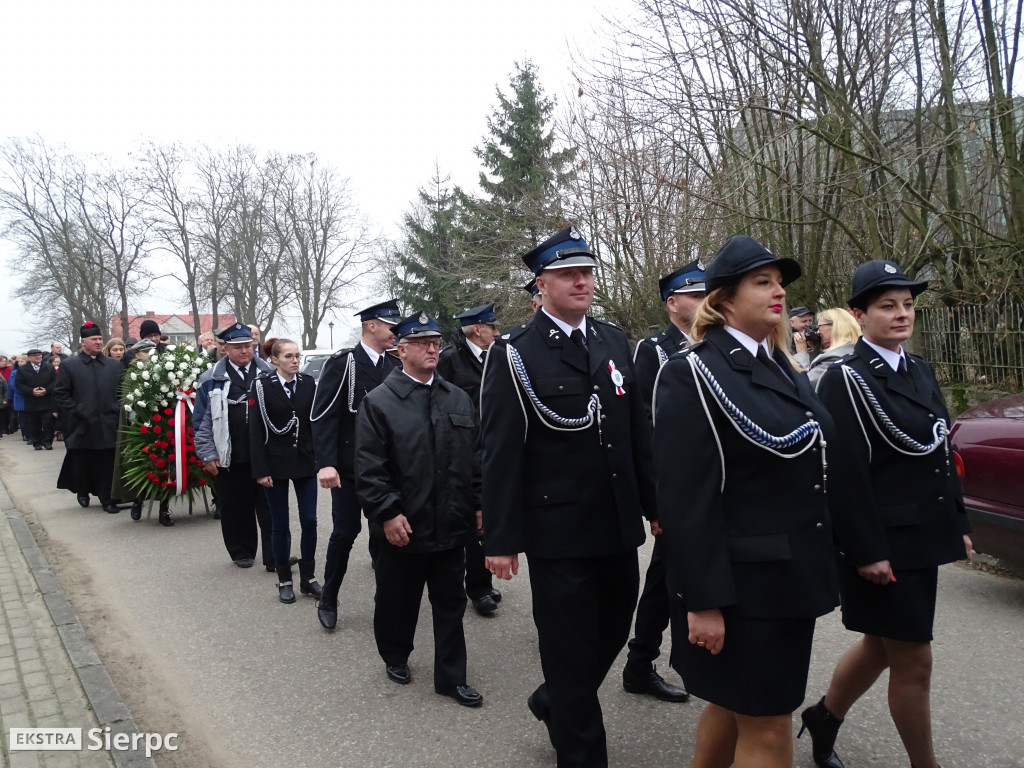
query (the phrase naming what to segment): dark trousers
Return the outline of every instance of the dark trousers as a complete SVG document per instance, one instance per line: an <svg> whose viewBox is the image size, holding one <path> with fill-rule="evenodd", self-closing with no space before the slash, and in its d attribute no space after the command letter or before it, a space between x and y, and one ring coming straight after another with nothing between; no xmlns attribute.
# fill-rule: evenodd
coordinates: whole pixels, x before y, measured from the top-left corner
<svg viewBox="0 0 1024 768"><path fill-rule="evenodd" d="M588 558L554 559L531 558L529 563L534 619L537 627L544 682L535 692L535 702L547 713L550 737L556 751L558 768L602 768L608 765L605 730L597 691L628 637L639 588L638 560L636 550L621 554Z"/></svg>
<svg viewBox="0 0 1024 768"><path fill-rule="evenodd" d="M291 550L291 534L289 520L289 478L273 478L273 486L264 490L272 526L272 550L274 562L283 567L289 561ZM296 495L301 530L300 547L301 561L314 561L317 542L317 519L316 514L317 492L317 480L315 476L291 479Z"/></svg>
<svg viewBox="0 0 1024 768"><path fill-rule="evenodd" d="M653 670L653 662L659 656L662 639L670 620L670 602L665 573L663 536L656 536L650 562L636 612L634 637L629 642L626 666L639 675Z"/></svg>
<svg viewBox="0 0 1024 768"><path fill-rule="evenodd" d="M337 604L338 596L348 565L351 550L355 540L360 533L362 516L353 481L345 478L341 478L341 487L331 489L332 513L333 527L328 543L325 562L323 592L320 599L323 604L329 606Z"/></svg>
<svg viewBox="0 0 1024 768"><path fill-rule="evenodd" d="M378 652L387 665L405 664L414 648L414 637L424 585L427 589L432 611L434 642L434 683L436 688L447 690L466 683L467 660L463 621L467 600L463 587L464 569L464 554L462 548L426 553L407 553L382 541L375 571L376 581L374 631Z"/></svg>
<svg viewBox="0 0 1024 768"><path fill-rule="evenodd" d="M486 569L483 541L475 536L472 536L465 546L465 565L466 569L465 582L466 593L470 600L475 600L489 594L492 588L492 574Z"/></svg>
<svg viewBox="0 0 1024 768"><path fill-rule="evenodd" d="M35 446L52 446L54 435L54 420L51 411L23 411L23 425L28 428L29 441Z"/></svg>
<svg viewBox="0 0 1024 768"><path fill-rule="evenodd" d="M233 561L244 558L255 559L258 543L262 544L262 557L264 566L272 566L274 562L270 541L272 527L264 490L253 478L250 464L234 464L229 468L221 467L214 479L217 493L217 501L221 519L222 534L227 551ZM260 536L256 533L258 523Z"/></svg>

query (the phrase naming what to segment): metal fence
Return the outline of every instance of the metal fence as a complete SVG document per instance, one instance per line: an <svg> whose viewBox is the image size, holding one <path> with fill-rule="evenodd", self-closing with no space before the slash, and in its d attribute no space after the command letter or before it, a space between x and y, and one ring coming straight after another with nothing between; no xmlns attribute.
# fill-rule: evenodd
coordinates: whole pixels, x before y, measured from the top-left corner
<svg viewBox="0 0 1024 768"><path fill-rule="evenodd" d="M1014 390L1024 387L1024 303L1006 301L980 305L970 305L955 307L932 307L918 310L915 341L923 356L931 363L940 382L944 384L978 384Z"/></svg>

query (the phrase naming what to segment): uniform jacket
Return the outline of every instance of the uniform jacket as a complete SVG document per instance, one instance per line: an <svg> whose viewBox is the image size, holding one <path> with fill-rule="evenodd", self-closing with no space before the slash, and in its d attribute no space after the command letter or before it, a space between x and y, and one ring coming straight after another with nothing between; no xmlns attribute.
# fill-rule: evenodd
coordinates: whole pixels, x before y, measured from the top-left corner
<svg viewBox="0 0 1024 768"><path fill-rule="evenodd" d="M312 429L317 470L330 466L335 467L341 477L353 479L356 413L363 399L369 392L381 384L393 370L401 368L401 362L387 354L383 355L383 366L379 369L375 367L360 343L353 348L339 351L325 362L318 384L313 409ZM350 356L354 362L354 385L348 378ZM354 386L351 412L349 409L349 386Z"/></svg>
<svg viewBox="0 0 1024 768"><path fill-rule="evenodd" d="M24 410L28 412L42 412L54 410L53 393L56 382L56 372L52 365L44 362L40 364L39 372L34 371L32 364L29 362L19 368L16 384L24 399ZM32 393L35 387L45 387L48 393L41 397L37 397Z"/></svg>
<svg viewBox="0 0 1024 768"><path fill-rule="evenodd" d="M119 361L102 355L94 358L84 353L79 353L61 363L57 376L53 399L60 412L60 423L65 435L65 443L68 448L93 450L114 448L116 444L120 410L119 391L124 370Z"/></svg>
<svg viewBox="0 0 1024 768"><path fill-rule="evenodd" d="M625 552L640 545L645 538L642 516L656 514L651 459L651 434L626 337L621 328L587 317L588 363L583 363L574 344L542 310L537 312L532 322L505 335L489 350L482 386L481 446L483 459L485 549L488 555L512 555L523 551L530 557L553 558L592 557ZM600 422L578 431L553 430L539 416L510 363L510 347L518 351L535 395L545 406L566 419L583 417L593 394L600 398ZM616 392L610 364L622 375L621 395Z"/></svg>
<svg viewBox="0 0 1024 768"><path fill-rule="evenodd" d="M480 507L480 473L475 444L477 437L477 423L472 403L467 394L436 374L430 388L420 384L399 370L393 370L381 385L366 395L356 417L355 485L357 496L370 525L372 535L383 538L383 522L404 514L413 530L408 545L400 550L411 552L442 551L462 546L475 527L475 513Z"/></svg>
<svg viewBox="0 0 1024 768"><path fill-rule="evenodd" d="M13 408L16 412L20 412L24 410L24 402L25 398L21 391L17 386L17 378L20 367L12 369L8 383L8 387L7 400L11 402Z"/></svg>
<svg viewBox="0 0 1024 768"><path fill-rule="evenodd" d="M483 370L483 362L477 359L473 351L469 346L463 333L459 332L455 337L454 344L442 351L438 362L437 371L448 381L456 385L470 396L479 414L480 387Z"/></svg>
<svg viewBox="0 0 1024 768"><path fill-rule="evenodd" d="M663 364L674 354L687 348L689 343L685 335L671 321L663 332L657 335L641 339L635 348L633 358L637 376L648 417L652 417L651 408L656 378Z"/></svg>
<svg viewBox="0 0 1024 768"><path fill-rule="evenodd" d="M203 463L217 459L223 467L229 468L231 464L231 442L228 425L228 413L227 394L231 384L227 370L228 358L224 357L212 368L204 372L200 378L193 415L195 452ZM257 374L269 372L271 368L264 362L254 357L252 363L256 365Z"/></svg>
<svg viewBox="0 0 1024 768"><path fill-rule="evenodd" d="M662 368L655 396L654 446L659 513L666 549L667 578L670 594L680 596L690 612L731 606L742 615L757 618L811 618L830 612L838 602L834 544L824 486L821 449L819 443L796 458L785 459L748 440L719 406L715 395L695 376L688 358L695 354L709 369L728 399L766 432L784 437L813 417L821 424L830 450L834 433L831 418L815 395L805 375L795 371L777 350L776 359L789 373L795 384L791 387L756 359L722 327L711 327L702 342L677 355ZM786 452L795 453L808 444L807 438Z"/></svg>
<svg viewBox="0 0 1024 768"><path fill-rule="evenodd" d="M310 419L316 384L312 377L301 373L296 374L295 394L290 398L274 371L256 378L250 392L250 401L256 401L249 411L251 465L254 477L293 478L311 477L316 474ZM267 423L281 430L294 416L298 418L298 424L279 436ZM261 392L263 405L259 405Z"/></svg>
<svg viewBox="0 0 1024 768"><path fill-rule="evenodd" d="M888 559L894 568L912 569L930 567L966 557L963 537L970 529L948 441L930 454L909 456L894 449L879 428L860 398L841 365L828 369L819 383L819 395L831 413L842 438L838 444L829 446L830 463L837 462L848 468L846 490L833 501L833 512L840 548L855 567ZM861 339L843 365L860 374L884 411L900 430L924 445L932 441L937 419L952 424L937 382L929 365L920 357L907 354L909 380L892 369L870 346Z"/></svg>

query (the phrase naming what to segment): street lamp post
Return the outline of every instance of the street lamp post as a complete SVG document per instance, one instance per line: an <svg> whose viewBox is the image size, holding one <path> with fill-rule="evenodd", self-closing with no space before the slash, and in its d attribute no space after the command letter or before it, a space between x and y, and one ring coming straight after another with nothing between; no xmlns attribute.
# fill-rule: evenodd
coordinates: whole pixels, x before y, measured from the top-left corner
<svg viewBox="0 0 1024 768"><path fill-rule="evenodd" d="M331 321L327 324L329 325L330 333L330 346L333 351L333 329L334 325L333 321Z"/></svg>

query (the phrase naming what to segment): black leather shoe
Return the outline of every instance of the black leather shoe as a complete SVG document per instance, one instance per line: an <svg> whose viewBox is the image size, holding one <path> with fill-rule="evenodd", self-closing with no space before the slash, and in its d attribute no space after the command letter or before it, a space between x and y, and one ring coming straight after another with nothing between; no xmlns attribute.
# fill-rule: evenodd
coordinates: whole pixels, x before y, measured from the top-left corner
<svg viewBox="0 0 1024 768"><path fill-rule="evenodd" d="M473 606L477 613L484 616L489 615L497 610L497 603L491 595L487 594L479 598L473 599L472 602Z"/></svg>
<svg viewBox="0 0 1024 768"><path fill-rule="evenodd" d="M667 682L656 672L656 668L652 667L648 673L636 673L627 667L623 668L623 687L627 692L637 694L647 694L662 701L677 703L688 701L689 693L684 689Z"/></svg>
<svg viewBox="0 0 1024 768"><path fill-rule="evenodd" d="M253 567L254 562L253 558L239 558L233 562L240 568L249 568Z"/></svg>
<svg viewBox="0 0 1024 768"><path fill-rule="evenodd" d="M44 450L43 446L38 444L34 446L34 450L39 451L40 451Z"/></svg>
<svg viewBox="0 0 1024 768"><path fill-rule="evenodd" d="M48 444L46 445L44 445L44 449L48 451L53 450L53 446Z"/></svg>
<svg viewBox="0 0 1024 768"><path fill-rule="evenodd" d="M550 736L550 711L545 690L542 685L535 690L527 699L527 706L536 719L544 723L548 730Z"/></svg>
<svg viewBox="0 0 1024 768"><path fill-rule="evenodd" d="M77 500L80 506L84 508L88 507L90 503L90 496L87 494L77 494Z"/></svg>
<svg viewBox="0 0 1024 768"><path fill-rule="evenodd" d="M176 525L169 511L163 510L159 511L159 517L158 521L161 526L170 527Z"/></svg>
<svg viewBox="0 0 1024 768"><path fill-rule="evenodd" d="M108 514L117 514L121 511L119 507L109 502L106 503L101 506Z"/></svg>
<svg viewBox="0 0 1024 768"><path fill-rule="evenodd" d="M500 603L502 599L502 595L500 591L495 588L491 588L489 594L495 603Z"/></svg>
<svg viewBox="0 0 1024 768"><path fill-rule="evenodd" d="M279 598L282 603L290 604L296 602L296 596L294 592L292 581L285 581L277 584L279 591Z"/></svg>
<svg viewBox="0 0 1024 768"><path fill-rule="evenodd" d="M458 703L463 706L470 707L475 707L479 706L483 703L483 699L482 695L469 685L462 684L450 689L435 688L435 692L440 695L447 696L454 699Z"/></svg>
<svg viewBox="0 0 1024 768"><path fill-rule="evenodd" d="M839 729L843 721L834 717L825 706L823 697L817 704L804 710L801 715L802 726L796 738L800 738L805 730L809 732L812 742L812 754L815 764L821 768L846 768L833 749Z"/></svg>
<svg viewBox="0 0 1024 768"><path fill-rule="evenodd" d="M386 665L386 671L388 679L399 684L407 684L411 682L411 672L408 664L401 664L399 665Z"/></svg>
<svg viewBox="0 0 1024 768"><path fill-rule="evenodd" d="M322 600L317 601L317 615L320 623L323 628L328 631L332 631L336 628L337 622L337 604L327 604Z"/></svg>
<svg viewBox="0 0 1024 768"><path fill-rule="evenodd" d="M130 515L132 520L137 521L141 520L141 515L143 506L143 502L137 501L132 504L131 509Z"/></svg>

